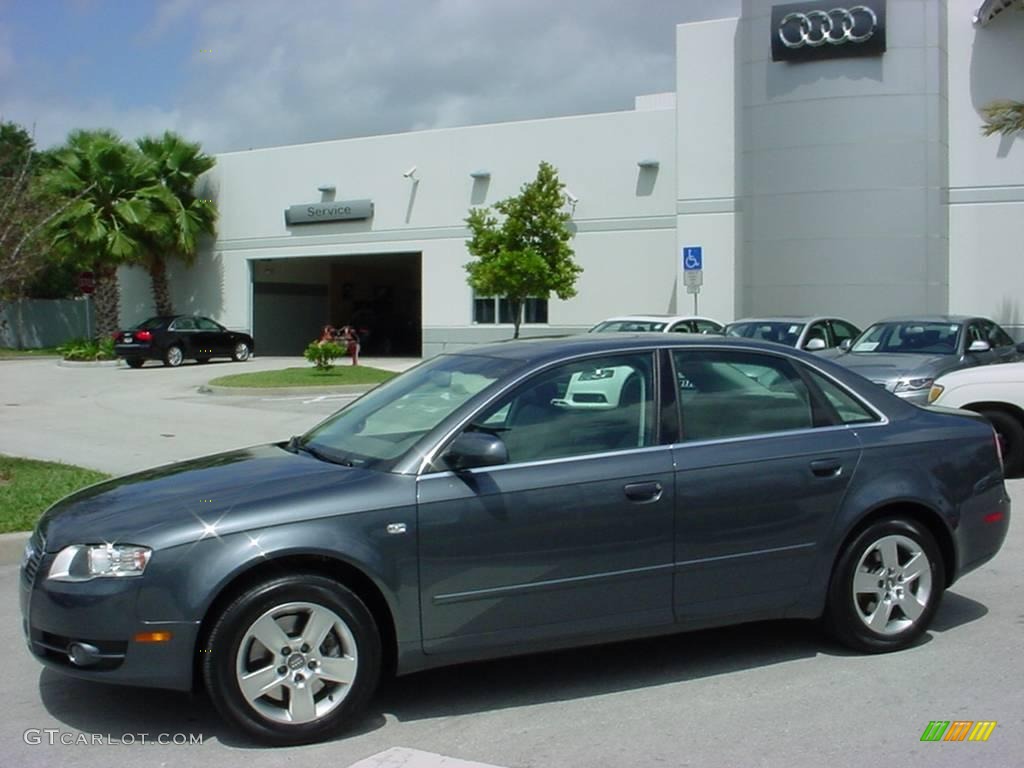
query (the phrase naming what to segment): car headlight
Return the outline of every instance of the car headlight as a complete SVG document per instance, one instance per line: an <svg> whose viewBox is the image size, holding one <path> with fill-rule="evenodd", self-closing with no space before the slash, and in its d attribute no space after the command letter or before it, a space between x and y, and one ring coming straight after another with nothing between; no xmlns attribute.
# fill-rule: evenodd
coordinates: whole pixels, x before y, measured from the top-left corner
<svg viewBox="0 0 1024 768"><path fill-rule="evenodd" d="M138 576L142 574L151 556L151 548L130 545L101 544L103 545L70 545L61 550L57 555L49 571L48 579L56 581L82 581L97 578L112 577L116 578Z"/></svg>
<svg viewBox="0 0 1024 768"><path fill-rule="evenodd" d="M930 388L934 382L934 378L917 378L913 379L901 379L897 384L894 391L897 393L911 391L918 391Z"/></svg>
<svg viewBox="0 0 1024 768"><path fill-rule="evenodd" d="M928 402L931 403L935 402L941 395L945 388L941 385L933 384L929 392Z"/></svg>

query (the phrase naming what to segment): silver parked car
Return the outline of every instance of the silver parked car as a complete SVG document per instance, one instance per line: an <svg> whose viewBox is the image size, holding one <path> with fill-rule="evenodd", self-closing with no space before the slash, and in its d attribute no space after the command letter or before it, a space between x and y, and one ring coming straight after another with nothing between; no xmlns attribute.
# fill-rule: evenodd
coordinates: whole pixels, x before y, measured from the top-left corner
<svg viewBox="0 0 1024 768"><path fill-rule="evenodd" d="M939 315L884 320L869 327L836 358L837 362L855 371L908 401L921 405L927 404L929 391L937 377L950 371L974 366L1017 361L1022 351L999 325L986 318L965 316Z"/></svg>
<svg viewBox="0 0 1024 768"><path fill-rule="evenodd" d="M839 318L810 316L811 317L787 317L749 318L736 321L726 326L725 334L729 336L737 336L751 339L771 341L813 352L837 348L845 341L851 341L860 333L860 329L851 322Z"/></svg>

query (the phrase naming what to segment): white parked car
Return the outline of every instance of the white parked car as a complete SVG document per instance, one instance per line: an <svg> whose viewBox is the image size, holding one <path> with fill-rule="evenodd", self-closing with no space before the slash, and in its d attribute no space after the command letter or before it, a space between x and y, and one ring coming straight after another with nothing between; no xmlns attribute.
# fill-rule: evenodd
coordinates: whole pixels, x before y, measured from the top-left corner
<svg viewBox="0 0 1024 768"><path fill-rule="evenodd" d="M993 425L1000 438L1007 477L1024 475L1024 362L984 366L953 371L938 378L929 392L929 402L935 405L965 409L984 415Z"/></svg>
<svg viewBox="0 0 1024 768"><path fill-rule="evenodd" d="M589 333L602 332L666 332L712 334L721 334L725 325L711 318L691 315L680 315L638 314L614 317L603 321L589 329Z"/></svg>

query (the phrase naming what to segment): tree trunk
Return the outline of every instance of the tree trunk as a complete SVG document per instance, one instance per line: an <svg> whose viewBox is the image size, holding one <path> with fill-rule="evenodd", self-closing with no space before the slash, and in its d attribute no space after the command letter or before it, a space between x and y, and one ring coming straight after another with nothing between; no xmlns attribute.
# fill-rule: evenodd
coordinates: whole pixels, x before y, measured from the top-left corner
<svg viewBox="0 0 1024 768"><path fill-rule="evenodd" d="M151 280L152 293L156 315L174 315L170 293L165 258L161 255L155 255L149 263L148 267Z"/></svg>
<svg viewBox="0 0 1024 768"><path fill-rule="evenodd" d="M509 301L513 316L514 332L513 339L518 339L520 334L520 327L522 320L522 312L523 302L518 299L511 299L510 297Z"/></svg>
<svg viewBox="0 0 1024 768"><path fill-rule="evenodd" d="M119 329L119 287L117 269L105 266L95 270L96 280L96 285L94 297L96 313L95 324L95 339L100 340L104 338L108 338Z"/></svg>

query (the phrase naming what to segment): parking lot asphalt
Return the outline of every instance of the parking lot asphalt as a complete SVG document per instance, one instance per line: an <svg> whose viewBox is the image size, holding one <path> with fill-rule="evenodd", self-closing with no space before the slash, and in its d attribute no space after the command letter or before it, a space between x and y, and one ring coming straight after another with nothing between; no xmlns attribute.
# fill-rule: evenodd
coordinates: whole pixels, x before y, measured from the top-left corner
<svg viewBox="0 0 1024 768"><path fill-rule="evenodd" d="M823 639L813 622L772 622L436 670L386 682L363 719L342 739L304 747L267 750L247 741L222 725L205 697L86 683L42 668L25 649L17 604L17 566L0 566L0 642L12 652L1 684L6 706L0 722L0 765L102 767L112 764L274 767L293 761L305 767L366 765L465 768L441 756L509 768L564 768L672 766L1018 766L1024 753L1024 533L1016 520L997 559L964 578L947 593L931 630L917 646L897 654L856 655ZM20 404L2 407L0 451L110 468L120 461L127 470L203 452L273 439L300 431L337 407L337 402L306 397L263 404L255 398L229 402L193 393L199 377L188 368L152 372L160 381L118 397L106 395L101 373L136 374L116 369L91 369L78 379L68 379L49 361L0 366L1 400ZM931 720L993 720L999 722L987 743L919 741ZM1018 514L1024 507L1024 480L1008 483ZM8 381L40 381L11 397ZM205 366L203 377L223 374L239 366ZM154 743L163 740L203 740L189 745ZM48 365L36 377L25 367ZM186 439L160 438L163 430ZM40 414L41 425L24 414Z"/></svg>
<svg viewBox="0 0 1024 768"><path fill-rule="evenodd" d="M121 367L61 367L54 359L0 361L0 453L75 464L115 474L123 474L161 464L248 445L281 440L306 430L353 399L354 395L284 395L218 396L198 393L198 388L217 376L308 365L302 358L256 358L246 363L214 362L202 366L190 361L173 370L152 362L137 370ZM402 358L363 359L364 365L400 371L419 361Z"/></svg>

